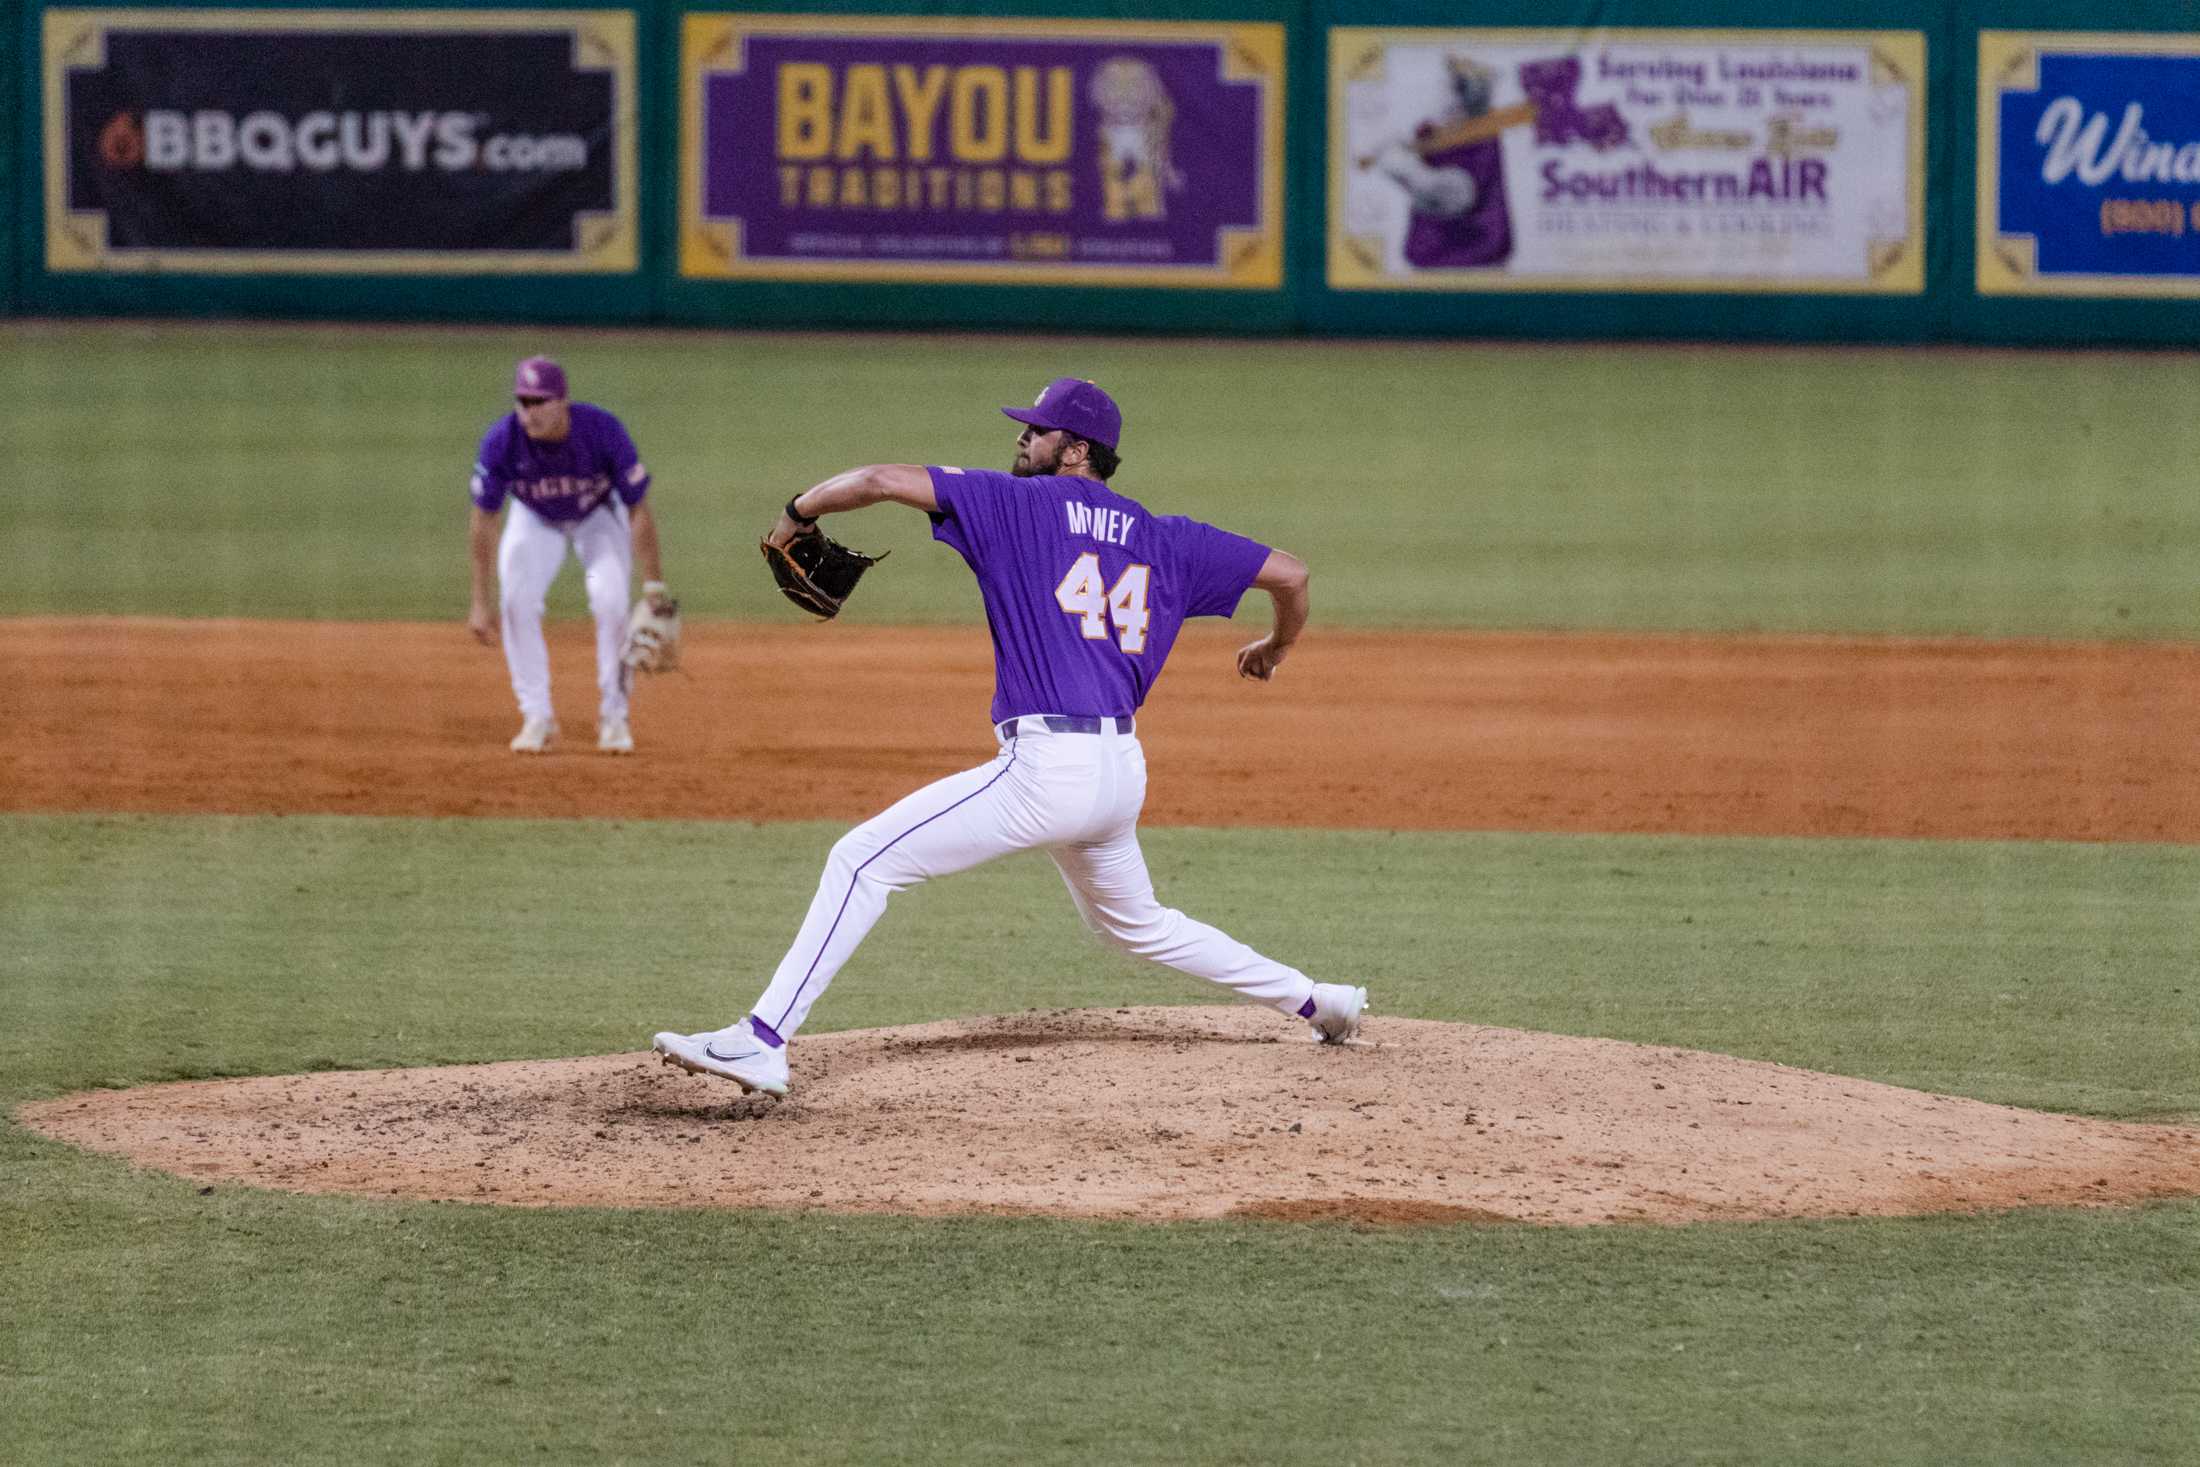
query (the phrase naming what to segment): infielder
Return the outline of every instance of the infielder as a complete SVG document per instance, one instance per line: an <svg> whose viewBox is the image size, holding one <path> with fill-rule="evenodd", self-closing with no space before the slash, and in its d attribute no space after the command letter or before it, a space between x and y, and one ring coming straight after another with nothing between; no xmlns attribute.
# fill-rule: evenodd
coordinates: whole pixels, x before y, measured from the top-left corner
<svg viewBox="0 0 2200 1467"><path fill-rule="evenodd" d="M1321 983L1157 902L1136 833L1147 777L1134 720L1188 616L1231 616L1248 587L1267 591L1274 602L1274 629L1236 654L1241 675L1269 680L1307 621L1308 569L1294 556L1186 517L1156 515L1105 485L1117 467L1121 414L1095 383L1066 377L1050 384L1031 408L1002 409L1023 425L1012 472L899 464L854 468L790 499L768 540L786 546L820 517L890 500L928 513L934 537L960 553L976 574L996 653L995 758L917 791L838 841L799 933L752 1012L724 1030L656 1034L653 1047L670 1063L778 1096L789 1090L788 1042L897 891L1033 846L1050 852L1084 921L1113 945L1222 985L1242 997L1310 1021L1316 1039L1340 1044L1359 1033L1366 989Z"/></svg>
<svg viewBox="0 0 2200 1467"><path fill-rule="evenodd" d="M481 442L471 482L469 541L473 588L468 628L485 645L501 639L523 725L509 747L519 753L543 753L558 737L542 621L547 592L570 550L583 566L588 603L595 625L599 699L597 748L615 754L632 753L627 670L622 664L633 561L641 560L644 596L654 608L671 604L662 576L658 527L645 497L652 481L620 419L595 404L569 401L566 374L554 360L534 356L519 363L514 378L515 411L494 423ZM492 562L498 591L498 616L492 620L489 595ZM512 503L499 540L496 516L508 497Z"/></svg>

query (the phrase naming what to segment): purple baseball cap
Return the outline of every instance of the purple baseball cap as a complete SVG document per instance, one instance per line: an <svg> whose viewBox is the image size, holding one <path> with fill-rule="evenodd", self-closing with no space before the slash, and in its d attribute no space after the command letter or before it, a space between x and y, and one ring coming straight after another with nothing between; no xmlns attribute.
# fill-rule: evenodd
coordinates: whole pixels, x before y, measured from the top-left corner
<svg viewBox="0 0 2200 1467"><path fill-rule="evenodd" d="M1063 430L1113 450L1118 447L1122 423L1120 409L1104 390L1088 379L1066 377L1050 382L1029 408L1003 407L1001 412L1012 419L1043 430Z"/></svg>
<svg viewBox="0 0 2200 1467"><path fill-rule="evenodd" d="M539 396L562 399L569 395L565 371L557 362L547 357L537 356L522 360L516 368L513 389L515 396Z"/></svg>

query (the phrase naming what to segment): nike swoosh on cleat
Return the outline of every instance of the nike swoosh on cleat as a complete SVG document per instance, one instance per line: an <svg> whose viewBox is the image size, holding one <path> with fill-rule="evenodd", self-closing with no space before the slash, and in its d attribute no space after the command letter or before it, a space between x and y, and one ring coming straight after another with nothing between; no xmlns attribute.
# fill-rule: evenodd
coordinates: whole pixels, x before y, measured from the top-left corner
<svg viewBox="0 0 2200 1467"><path fill-rule="evenodd" d="M717 1051L713 1045L706 1043L705 1053L708 1057L725 1062L733 1062L759 1056L762 1051L755 1049L735 1054L723 1054Z"/></svg>

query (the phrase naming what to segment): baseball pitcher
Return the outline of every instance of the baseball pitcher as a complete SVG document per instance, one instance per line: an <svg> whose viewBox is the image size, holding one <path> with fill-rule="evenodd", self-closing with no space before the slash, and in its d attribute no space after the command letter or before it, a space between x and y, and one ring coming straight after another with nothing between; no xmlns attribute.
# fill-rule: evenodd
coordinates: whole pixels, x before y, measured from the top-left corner
<svg viewBox="0 0 2200 1467"><path fill-rule="evenodd" d="M534 356L517 365L514 382L515 408L484 435L472 477L469 549L473 572L469 630L485 645L501 639L523 726L509 744L515 753L540 754L558 737L542 621L547 592L569 552L580 561L596 635L599 750L628 755L635 748L629 722L630 673L638 663L630 639L639 627L647 636L677 638L677 608L662 579L658 526L646 498L652 480L619 418L595 404L569 401L566 374L556 361ZM630 579L638 557L644 579L644 604L629 614ZM489 596L493 563L499 614L492 620ZM499 538L496 517L509 498L510 506ZM670 665L663 652L655 652L650 665Z"/></svg>
<svg viewBox="0 0 2200 1467"><path fill-rule="evenodd" d="M1120 410L1094 382L1066 377L1049 384L1032 407L1002 409L1022 425L1012 471L880 464L833 476L789 501L765 544L782 548L815 531L816 518L892 500L928 514L934 537L957 551L975 573L996 652L995 758L915 792L837 842L801 929L752 1012L730 1027L695 1034L657 1033L653 1045L668 1063L779 1096L789 1088L788 1042L897 891L1027 848L1047 849L1084 921L1107 941L1309 1022L1317 1039L1340 1044L1358 1035L1367 991L1312 979L1157 901L1135 830L1148 781L1135 719L1188 616L1231 616L1247 589L1264 589L1274 601L1274 630L1237 653L1243 676L1269 680L1307 621L1308 569L1294 556L1186 517L1158 515L1107 486L1119 463Z"/></svg>

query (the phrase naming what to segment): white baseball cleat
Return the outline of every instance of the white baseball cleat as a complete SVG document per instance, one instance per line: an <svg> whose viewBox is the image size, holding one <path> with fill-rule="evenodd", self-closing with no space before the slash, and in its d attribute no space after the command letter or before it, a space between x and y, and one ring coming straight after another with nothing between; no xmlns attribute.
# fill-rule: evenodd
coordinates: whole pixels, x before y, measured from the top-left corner
<svg viewBox="0 0 2200 1467"><path fill-rule="evenodd" d="M729 1079L740 1085L744 1092L758 1091L784 1098L789 1089L789 1069L785 1045L774 1047L762 1043L744 1020L723 1030L687 1035L664 1031L655 1035L652 1047L666 1062L692 1072Z"/></svg>
<svg viewBox="0 0 2200 1467"><path fill-rule="evenodd" d="M1343 1044L1359 1037L1368 994L1364 987L1317 983L1313 991L1314 1013L1309 1020L1315 1042L1330 1044Z"/></svg>
<svg viewBox="0 0 2200 1467"><path fill-rule="evenodd" d="M521 730L510 742L509 748L516 753L543 753L554 743L558 732L558 725L551 719L529 717L524 720Z"/></svg>
<svg viewBox="0 0 2200 1467"><path fill-rule="evenodd" d="M632 754L635 746L628 723L624 718L614 718L600 724L597 745L599 751L617 754Z"/></svg>

